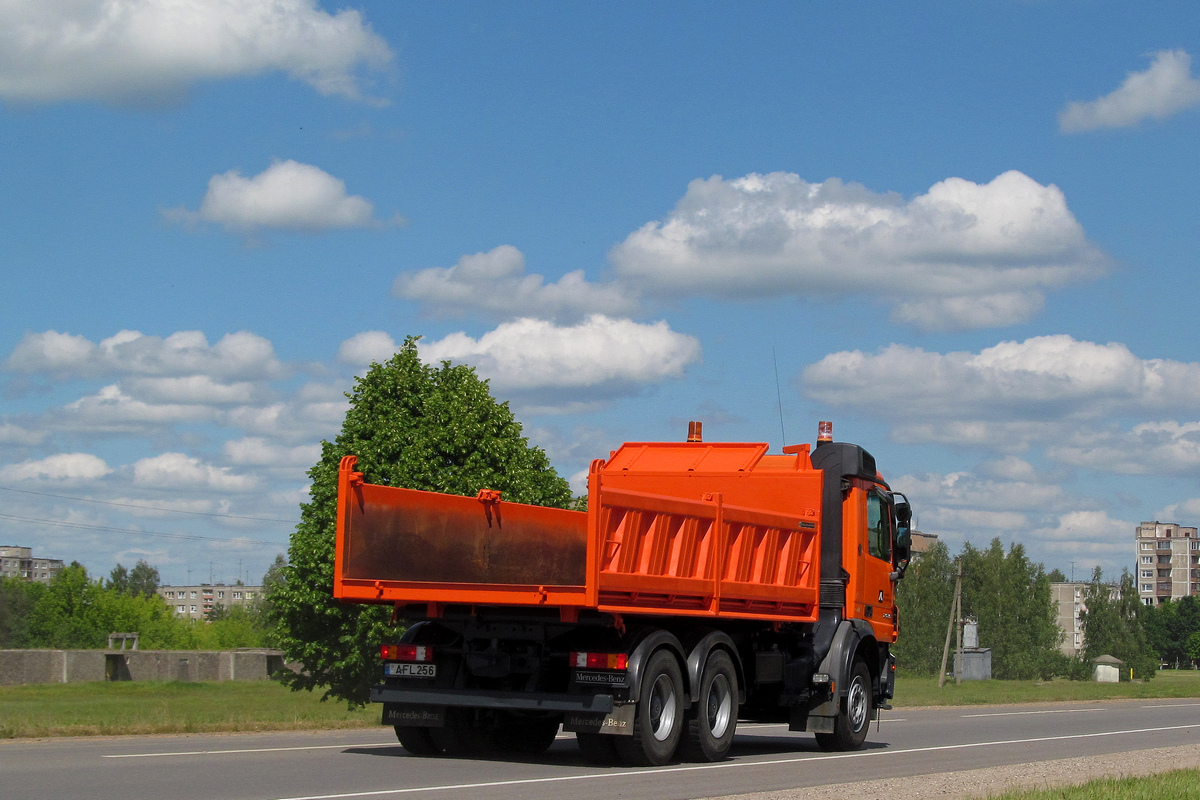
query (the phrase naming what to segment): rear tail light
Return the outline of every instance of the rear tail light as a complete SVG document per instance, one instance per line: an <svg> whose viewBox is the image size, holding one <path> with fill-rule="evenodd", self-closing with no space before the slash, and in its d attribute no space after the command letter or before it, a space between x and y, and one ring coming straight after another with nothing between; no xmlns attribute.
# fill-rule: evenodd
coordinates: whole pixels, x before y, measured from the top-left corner
<svg viewBox="0 0 1200 800"><path fill-rule="evenodd" d="M427 662L433 662L433 650L431 646L407 644L382 644L380 650L381 659L388 661Z"/></svg>
<svg viewBox="0 0 1200 800"><path fill-rule="evenodd" d="M578 668L612 670L626 670L628 657L626 653L610 653L580 652L574 651L569 654L569 659L571 666Z"/></svg>

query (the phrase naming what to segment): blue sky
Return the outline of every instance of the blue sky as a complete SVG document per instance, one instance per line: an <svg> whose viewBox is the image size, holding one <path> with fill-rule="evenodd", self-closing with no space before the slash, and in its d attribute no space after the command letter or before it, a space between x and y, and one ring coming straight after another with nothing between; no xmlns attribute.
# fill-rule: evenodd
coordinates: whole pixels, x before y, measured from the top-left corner
<svg viewBox="0 0 1200 800"><path fill-rule="evenodd" d="M889 480L912 498L920 527L950 543L1022 542L1035 559L1079 577L1132 565L1134 528L1141 519L1200 523L1200 381L1195 314L1200 196L1200 8L1191 3L982 2L966 4L446 3L154 0L22 0L0 9L0 539L107 573L116 562L151 561L166 581L257 579L286 544L320 439L336 436L353 376L417 333L426 356L474 364L579 492L586 464L627 440L682 439L689 419L703 420L708 440L811 442L820 418L873 452Z"/></svg>

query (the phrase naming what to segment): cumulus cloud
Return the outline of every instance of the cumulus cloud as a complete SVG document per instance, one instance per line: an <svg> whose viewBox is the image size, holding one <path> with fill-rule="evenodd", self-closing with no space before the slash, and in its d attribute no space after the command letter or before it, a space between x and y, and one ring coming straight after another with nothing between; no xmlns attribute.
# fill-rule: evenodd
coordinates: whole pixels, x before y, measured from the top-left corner
<svg viewBox="0 0 1200 800"><path fill-rule="evenodd" d="M1058 517L1056 524L1030 531L1030 537L1042 551L1097 557L1115 557L1126 564L1132 551L1132 538L1137 523L1111 518L1106 511L1092 511L1085 510L1068 512Z"/></svg>
<svg viewBox="0 0 1200 800"><path fill-rule="evenodd" d="M879 193L835 178L812 184L791 173L752 174L729 181L719 176L693 182L667 219L646 224L613 249L610 256L620 278L650 292L674 297L684 292L748 299L789 294L860 294L895 304L895 320L932 330L1009 324L1027 319L1042 308L1044 290L1096 277L1106 268L1106 257L1088 241L1057 186L1040 184L1020 172L1010 170L985 185L954 177L937 183L924 194L907 201L895 193Z"/></svg>
<svg viewBox="0 0 1200 800"><path fill-rule="evenodd" d="M39 444L45 440L48 434L44 431L32 430L26 427L3 421L0 425L0 444L27 446Z"/></svg>
<svg viewBox="0 0 1200 800"><path fill-rule="evenodd" d="M1200 105L1200 81L1190 74L1191 57L1185 50L1180 49L1159 51L1149 68L1141 72L1129 72L1120 87L1108 94L1091 101L1072 101L1059 112L1059 129L1066 134L1100 129L1132 127L1147 119L1164 120L1188 108Z"/></svg>
<svg viewBox="0 0 1200 800"><path fill-rule="evenodd" d="M383 68L393 56L386 42L372 31L357 11L345 10L329 15L311 0L7 0L0 11L0 99L37 103L84 99L122 105L153 105L178 101L197 82L280 71L324 94L362 99L358 70Z"/></svg>
<svg viewBox="0 0 1200 800"><path fill-rule="evenodd" d="M167 219L184 223L205 222L220 224L230 231L246 233L264 229L273 229L303 232L317 232L331 229L380 227L385 224L374 217L374 205L362 196L348 195L343 181L314 166L288 160L276 162L263 172L250 178L243 177L237 169L213 176L199 210L195 212L182 208L170 209L162 212ZM396 216L389 224L402 221Z"/></svg>
<svg viewBox="0 0 1200 800"><path fill-rule="evenodd" d="M904 345L891 345L872 355L857 350L833 353L803 370L800 381L806 395L829 405L867 409L898 423L895 434L904 441L924 440L1001 446L1005 441L1047 440L1045 425L1057 422L1095 420L1113 414L1200 410L1200 364L1157 359L1139 359L1121 343L1102 344L1078 341L1065 334L1003 342L977 352L934 353Z"/></svg>
<svg viewBox="0 0 1200 800"><path fill-rule="evenodd" d="M342 343L339 347L337 358L339 362L358 367L364 367L374 363L383 363L388 360L398 351L399 347L390 335L382 331L368 331L359 333Z"/></svg>
<svg viewBox="0 0 1200 800"><path fill-rule="evenodd" d="M285 400L264 405L243 406L231 409L223 415L222 420L227 425L253 435L295 443L334 436L348 407L344 386L328 384L307 383L293 395Z"/></svg>
<svg viewBox="0 0 1200 800"><path fill-rule="evenodd" d="M682 376L687 366L700 359L700 343L693 337L673 331L666 322L647 324L595 315L576 325L563 327L544 320L522 319L504 324L477 339L456 332L438 341L418 344L422 358L430 361L451 360L471 363L502 392L538 393L544 398L555 391L584 402L635 393L650 384Z"/></svg>
<svg viewBox="0 0 1200 800"><path fill-rule="evenodd" d="M79 398L50 415L52 426L57 429L92 434L148 434L168 426L184 423L210 422L218 419L217 410L203 404L151 403L127 395L117 384L102 387L98 392Z"/></svg>
<svg viewBox="0 0 1200 800"><path fill-rule="evenodd" d="M210 490L240 492L253 490L259 484L255 476L233 474L228 467L215 467L182 453L168 452L157 456L141 459L133 464L134 485L140 487L164 488L190 490Z"/></svg>
<svg viewBox="0 0 1200 800"><path fill-rule="evenodd" d="M984 479L967 472L957 472L944 475L931 474L902 476L893 482L897 489L914 498L920 498L923 507L937 507L1005 512L1029 512L1044 513L1079 501L1067 497L1062 487L1051 482L1023 480Z"/></svg>
<svg viewBox="0 0 1200 800"><path fill-rule="evenodd" d="M317 444L290 447L278 445L260 437L246 437L242 439L227 441L224 446L224 451L229 462L236 465L255 466L275 468L300 467L310 467L321 458L321 447Z"/></svg>
<svg viewBox="0 0 1200 800"><path fill-rule="evenodd" d="M638 307L637 299L627 288L615 283L601 284L587 282L582 270L569 272L554 283L547 283L541 274L527 274L524 253L509 245L501 245L489 251L463 256L453 267L428 269L399 275L394 284L393 293L396 297L418 301L437 314L454 315L480 311L503 319L515 316L574 321L592 314L619 316L632 314Z"/></svg>
<svg viewBox="0 0 1200 800"><path fill-rule="evenodd" d="M0 481L11 482L30 480L44 480L73 483L91 481L104 477L112 472L104 460L94 455L86 453L66 453L53 455L39 460L29 460L0 467Z"/></svg>
<svg viewBox="0 0 1200 800"><path fill-rule="evenodd" d="M1167 420L1136 424L1128 431L1091 427L1077 430L1066 440L1047 449L1047 456L1066 464L1121 474L1152 474L1165 475L1190 474L1200 467L1200 422L1181 422Z"/></svg>
<svg viewBox="0 0 1200 800"><path fill-rule="evenodd" d="M67 377L141 376L179 376L201 374L224 380L274 378L281 377L287 372L275 356L270 340L245 331L224 335L216 345L210 345L201 331L179 331L165 338L145 335L137 331L124 330L96 344L82 336L54 331L26 334L7 360L8 370L23 373L43 373Z"/></svg>

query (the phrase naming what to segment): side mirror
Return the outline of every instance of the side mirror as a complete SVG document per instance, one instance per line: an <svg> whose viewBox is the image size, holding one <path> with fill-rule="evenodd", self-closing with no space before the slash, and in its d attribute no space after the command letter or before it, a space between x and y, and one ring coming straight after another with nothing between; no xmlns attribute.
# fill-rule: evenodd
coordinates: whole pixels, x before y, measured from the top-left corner
<svg viewBox="0 0 1200 800"><path fill-rule="evenodd" d="M893 505L896 522L895 531L895 538L893 545L894 563L896 568L894 581L903 577L911 557L911 525L912 511L906 496L899 493L893 493Z"/></svg>

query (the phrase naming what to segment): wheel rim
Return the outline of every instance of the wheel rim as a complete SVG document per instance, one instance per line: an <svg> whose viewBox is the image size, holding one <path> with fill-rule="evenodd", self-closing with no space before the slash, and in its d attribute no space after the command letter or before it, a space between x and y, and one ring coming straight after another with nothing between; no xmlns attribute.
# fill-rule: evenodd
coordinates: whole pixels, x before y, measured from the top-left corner
<svg viewBox="0 0 1200 800"><path fill-rule="evenodd" d="M732 692L730 684L726 676L719 673L712 682L707 698L706 709L709 730L712 736L718 739L722 737L728 729L732 714Z"/></svg>
<svg viewBox="0 0 1200 800"><path fill-rule="evenodd" d="M861 678L855 678L850 687L847 698L847 712L851 727L854 732L861 730L866 721L868 700L865 685Z"/></svg>
<svg viewBox="0 0 1200 800"><path fill-rule="evenodd" d="M674 686L668 675L663 674L658 676L653 685L649 701L649 718L651 733L656 741L665 741L670 737L675 726L677 711L677 702Z"/></svg>

